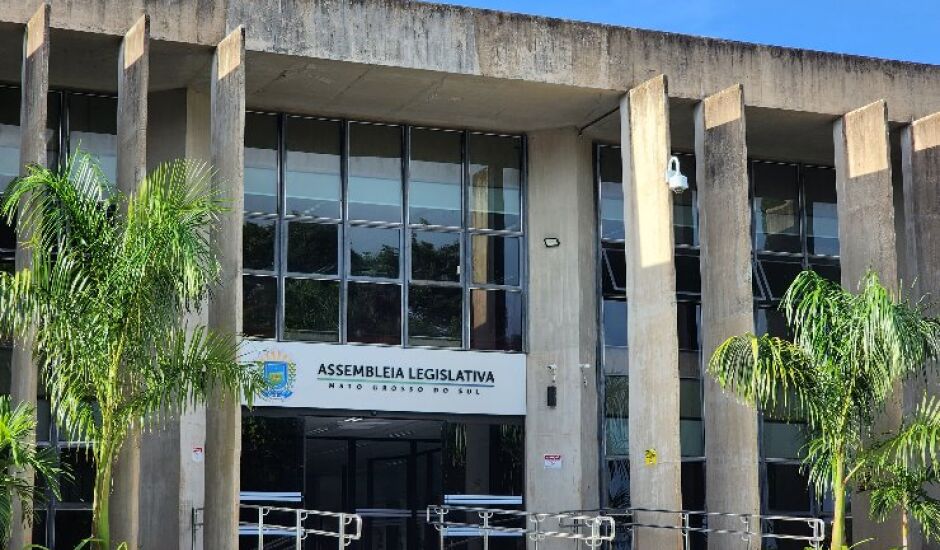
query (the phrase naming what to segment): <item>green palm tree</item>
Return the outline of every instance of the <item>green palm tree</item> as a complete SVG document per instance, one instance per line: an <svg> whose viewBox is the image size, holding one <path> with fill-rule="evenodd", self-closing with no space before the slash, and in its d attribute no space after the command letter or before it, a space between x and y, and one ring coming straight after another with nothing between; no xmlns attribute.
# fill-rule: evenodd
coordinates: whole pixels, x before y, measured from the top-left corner
<svg viewBox="0 0 940 550"><path fill-rule="evenodd" d="M110 550L109 507L112 468L131 425L146 427L167 412L179 411L207 398L210 388L220 388L232 399L251 399L263 385L261 373L238 364L235 335L214 333L185 321L187 315L198 312L221 272L207 238L223 207L212 191L212 172L204 165L181 160L162 165L146 178L131 196L120 195L103 175L95 159L78 152L59 172L32 165L25 176L10 185L1 210L10 222L17 216L33 259L32 268L0 276L0 328L19 337L31 335L56 422L73 437L92 442L96 467L92 535L97 549Z"/></svg>
<svg viewBox="0 0 940 550"><path fill-rule="evenodd" d="M831 549L845 549L846 496L848 489L872 491L872 515L879 518L892 509L899 508L925 523L924 531L931 535L937 532L939 513L925 509L936 505L915 494L936 475L924 458L935 455L940 437L940 410L932 400L925 400L896 434L877 433L872 425L897 385L940 355L940 321L925 316L923 304L909 302L884 288L875 272L866 273L856 295L808 270L796 277L780 304L792 334L792 341L765 335L746 334L732 337L718 347L708 363L708 370L721 387L734 393L747 402L767 410L781 410L790 418L806 422L805 468L819 496L831 490L834 500Z"/></svg>

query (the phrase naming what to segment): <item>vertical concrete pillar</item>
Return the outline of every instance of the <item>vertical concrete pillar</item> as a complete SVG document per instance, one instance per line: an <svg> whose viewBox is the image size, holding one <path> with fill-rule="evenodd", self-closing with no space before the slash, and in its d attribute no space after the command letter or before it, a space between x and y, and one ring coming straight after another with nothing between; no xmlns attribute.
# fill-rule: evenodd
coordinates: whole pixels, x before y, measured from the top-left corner
<svg viewBox="0 0 940 550"><path fill-rule="evenodd" d="M49 37L50 5L43 2L27 24L24 36L23 60L21 77L20 148L21 175L28 164L45 165L47 161L45 135L47 120L47 101L49 81L49 56L50 48ZM37 402L38 368L32 357L32 343L30 339L14 342L11 370L11 399L13 403L28 403L35 408ZM10 542L12 548L23 548L32 544L32 516L24 513L18 503L14 502L12 520L12 536ZM17 271L30 267L32 260L30 251L22 245L29 237L30 229L24 225L17 228L17 246L15 254L15 267ZM30 481L33 477L31 472L25 475Z"/></svg>
<svg viewBox="0 0 940 550"><path fill-rule="evenodd" d="M746 131L743 87L737 85L704 99L695 109L695 142L701 246L703 358L707 362L717 347L728 337L753 331L752 261L751 222L747 165ZM710 376L704 375L704 403L707 504L708 511L753 514L760 514L758 455L758 428L756 411L722 390ZM710 535L708 541L710 549L745 549L757 547L761 539L743 540L740 536ZM741 523L721 525L719 519L716 528L736 529Z"/></svg>
<svg viewBox="0 0 940 550"><path fill-rule="evenodd" d="M242 325L242 231L244 176L245 77L244 28L240 26L219 43L213 59L210 100L210 139L211 163L218 172L217 179L220 183L219 195L229 206L212 232L211 242L221 264L222 280L212 295L208 310L209 328L221 334L240 335ZM240 401L213 391L206 412L206 473L205 546L214 550L234 550L238 548L237 531L240 477L241 423Z"/></svg>
<svg viewBox="0 0 940 550"><path fill-rule="evenodd" d="M845 288L854 291L868 268L878 271L884 285L895 288L898 279L892 182L886 103L881 100L846 114L834 123L834 137L842 283ZM899 514L893 514L881 525L868 519L869 497L865 492L852 495L853 521L853 540L858 541L874 537L878 541L868 545L874 550L882 550L901 545L901 528ZM894 430L901 425L902 391L898 386L886 405L884 413L876 422L876 431Z"/></svg>
<svg viewBox="0 0 940 550"><path fill-rule="evenodd" d="M681 465L679 423L679 384L672 200L665 178L670 149L667 79L661 75L633 88L622 98L620 106L624 193L624 214L626 237L626 290L628 314L629 394L629 442L631 507L681 510ZM641 529L634 532L638 550L672 550L680 547L679 531ZM661 523L678 523L678 517L641 514L640 520Z"/></svg>
<svg viewBox="0 0 940 550"><path fill-rule="evenodd" d="M526 472L526 508L532 511L559 511L598 507L598 446L597 398L594 369L597 343L596 274L596 222L591 141L580 136L574 127L531 133L528 140L528 159L529 169L527 202L529 271L529 350L527 361ZM546 397L547 388L552 382L552 373L547 365L556 365L557 405L549 408ZM545 454L561 456L560 468L545 468ZM546 237L558 238L560 246L548 249L543 242ZM567 548L571 546L554 541L539 548Z"/></svg>
<svg viewBox="0 0 940 550"><path fill-rule="evenodd" d="M149 18L145 14L131 27L122 40L118 58L117 153L117 187L123 193L129 195L136 191L137 185L146 173L146 149L147 103L149 75ZM110 510L110 523L112 527L112 539L117 542L127 542L129 550L136 550L139 542L140 456L140 426L131 426L114 468L112 504Z"/></svg>

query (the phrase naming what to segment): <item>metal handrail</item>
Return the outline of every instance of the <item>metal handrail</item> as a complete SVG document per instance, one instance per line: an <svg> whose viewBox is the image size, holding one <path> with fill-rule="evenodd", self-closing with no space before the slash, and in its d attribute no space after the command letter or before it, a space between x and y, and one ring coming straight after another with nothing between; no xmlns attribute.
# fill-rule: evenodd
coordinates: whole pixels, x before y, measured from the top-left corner
<svg viewBox="0 0 940 550"><path fill-rule="evenodd" d="M303 541L310 535L322 537L336 538L338 542L338 548L342 549L350 545L353 541L360 540L362 532L362 518L358 514L269 506L241 504L240 509L257 510L257 523L251 522L239 522L239 528L257 526L258 544L258 550L263 550L265 535L280 537L294 536L296 550L301 550ZM309 517L336 518L338 527L336 531L321 529L306 528L304 524ZM272 512L294 514L294 525L288 526L265 523L265 519Z"/></svg>

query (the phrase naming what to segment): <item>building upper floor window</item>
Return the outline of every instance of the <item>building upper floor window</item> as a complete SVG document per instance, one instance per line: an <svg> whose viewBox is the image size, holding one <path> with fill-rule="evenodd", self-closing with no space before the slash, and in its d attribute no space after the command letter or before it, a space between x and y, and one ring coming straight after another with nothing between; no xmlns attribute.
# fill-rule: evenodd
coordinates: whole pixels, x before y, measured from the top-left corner
<svg viewBox="0 0 940 550"><path fill-rule="evenodd" d="M514 351L523 350L524 286L523 184L524 141L521 137L383 124L321 119L249 112L246 122L245 153L244 300L243 330L246 336L292 340Z"/></svg>

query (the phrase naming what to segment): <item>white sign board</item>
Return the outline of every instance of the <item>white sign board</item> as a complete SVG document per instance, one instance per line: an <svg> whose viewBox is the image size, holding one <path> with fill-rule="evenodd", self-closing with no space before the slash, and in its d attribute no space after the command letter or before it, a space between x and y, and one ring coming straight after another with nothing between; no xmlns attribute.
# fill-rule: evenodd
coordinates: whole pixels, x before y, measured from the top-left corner
<svg viewBox="0 0 940 550"><path fill-rule="evenodd" d="M270 388L255 400L255 406L262 406L462 414L525 415L525 356L521 354L488 353L452 350L411 349L387 347L245 340L242 349L245 362L254 363L263 369Z"/></svg>
<svg viewBox="0 0 940 550"><path fill-rule="evenodd" d="M543 465L544 469L562 469L562 454L543 454Z"/></svg>

